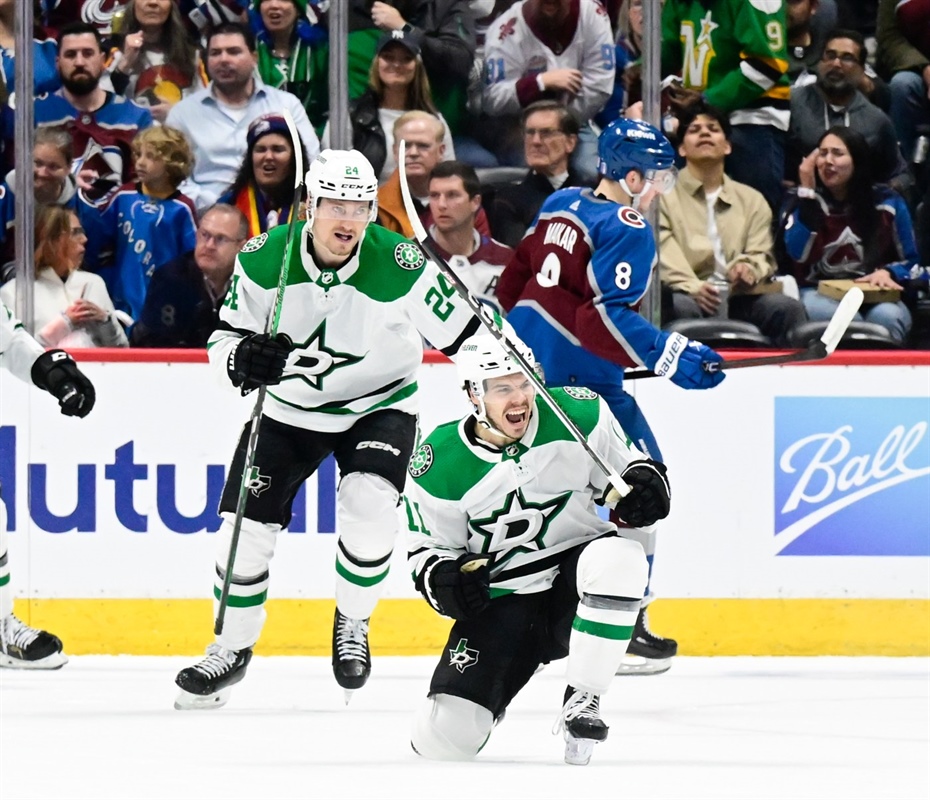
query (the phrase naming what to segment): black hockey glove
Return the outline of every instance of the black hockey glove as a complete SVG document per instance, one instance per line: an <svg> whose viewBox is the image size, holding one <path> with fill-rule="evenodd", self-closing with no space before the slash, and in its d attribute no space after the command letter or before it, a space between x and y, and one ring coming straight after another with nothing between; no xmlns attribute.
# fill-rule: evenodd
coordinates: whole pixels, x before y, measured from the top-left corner
<svg viewBox="0 0 930 800"><path fill-rule="evenodd" d="M91 382L78 368L75 362L67 352L59 349L46 352L37 358L31 369L31 377L34 384L41 389L45 390L58 399L62 414L69 416L85 417L92 409L95 403L95 391Z"/></svg>
<svg viewBox="0 0 930 800"><path fill-rule="evenodd" d="M490 602L490 572L486 562L488 557L472 553L467 553L455 560L448 559L442 560L433 567L429 576L429 583L432 595L438 605L438 610L443 614L457 620L463 620L473 617L485 609ZM475 569L471 563L480 559L486 561Z"/></svg>
<svg viewBox="0 0 930 800"><path fill-rule="evenodd" d="M271 337L266 333L248 335L242 339L229 355L227 366L227 371L233 385L241 388L243 395L263 385L273 385L280 382L293 342L284 332Z"/></svg>
<svg viewBox="0 0 930 800"><path fill-rule="evenodd" d="M618 500L615 507L621 519L632 527L641 527L650 525L668 516L670 508L670 489L666 474L667 470L663 463L649 459L632 462L620 476L632 488L628 495Z"/></svg>

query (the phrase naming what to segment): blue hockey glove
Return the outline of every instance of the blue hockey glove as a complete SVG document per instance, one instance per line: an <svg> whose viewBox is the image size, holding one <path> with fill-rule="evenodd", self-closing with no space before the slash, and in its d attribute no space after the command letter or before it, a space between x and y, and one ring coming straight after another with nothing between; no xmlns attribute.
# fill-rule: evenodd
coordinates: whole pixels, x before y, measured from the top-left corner
<svg viewBox="0 0 930 800"><path fill-rule="evenodd" d="M690 340L679 333L671 333L667 340L662 354L652 369L657 375L668 378L674 383L684 389L707 389L718 385L725 377L724 371L712 371L709 365L723 363L722 357L715 351L699 342Z"/></svg>

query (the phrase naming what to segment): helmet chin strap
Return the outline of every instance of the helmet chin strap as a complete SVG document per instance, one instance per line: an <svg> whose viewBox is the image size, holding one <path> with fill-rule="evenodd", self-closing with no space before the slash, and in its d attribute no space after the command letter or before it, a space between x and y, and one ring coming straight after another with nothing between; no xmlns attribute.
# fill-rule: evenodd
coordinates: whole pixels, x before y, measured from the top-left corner
<svg viewBox="0 0 930 800"><path fill-rule="evenodd" d="M474 381L470 381L470 386L472 394L469 398L473 406L476 423L493 434L507 440L511 440L512 438L494 426L487 416L487 410L483 398L483 389L477 388Z"/></svg>
<svg viewBox="0 0 930 800"><path fill-rule="evenodd" d="M646 194L652 187L654 181L648 180L644 180L643 187L640 192L637 193L632 191L624 178L621 178L619 183L624 192L631 198L631 207L635 210L639 210L642 195Z"/></svg>

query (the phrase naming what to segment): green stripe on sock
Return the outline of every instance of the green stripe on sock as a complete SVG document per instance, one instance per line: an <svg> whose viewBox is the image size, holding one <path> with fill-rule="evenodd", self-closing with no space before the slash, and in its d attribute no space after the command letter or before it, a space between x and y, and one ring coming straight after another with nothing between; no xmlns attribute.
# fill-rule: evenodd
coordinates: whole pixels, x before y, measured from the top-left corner
<svg viewBox="0 0 930 800"><path fill-rule="evenodd" d="M388 574L390 567L387 568L382 572L374 576L367 578L359 576L351 572L337 559L336 564L336 573L353 584L364 587L369 587L374 585L383 581Z"/></svg>
<svg viewBox="0 0 930 800"><path fill-rule="evenodd" d="M263 604L267 598L267 590L255 595L243 597L230 594L228 597L228 606L234 608L245 608L258 606ZM214 591L215 598L219 600L222 592L220 587L215 586Z"/></svg>
<svg viewBox="0 0 930 800"><path fill-rule="evenodd" d="M10 575L8 574L4 576L0 576L0 587L7 585L10 581Z"/></svg>
<svg viewBox="0 0 930 800"><path fill-rule="evenodd" d="M615 640L630 640L632 636L633 626L621 626L595 622L575 616L572 626L574 630L597 637Z"/></svg>

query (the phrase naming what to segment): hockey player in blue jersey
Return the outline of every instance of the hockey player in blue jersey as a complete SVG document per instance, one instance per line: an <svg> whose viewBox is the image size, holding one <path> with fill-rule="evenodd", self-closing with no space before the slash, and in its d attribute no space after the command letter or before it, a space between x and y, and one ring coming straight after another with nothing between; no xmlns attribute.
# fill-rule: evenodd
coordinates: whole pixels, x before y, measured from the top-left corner
<svg viewBox="0 0 930 800"><path fill-rule="evenodd" d="M707 370L709 364L723 361L715 351L680 334L659 330L637 312L647 290L657 257L653 231L643 216L655 196L674 186L674 150L664 135L653 126L640 120L618 119L605 128L598 140L598 171L602 178L596 188L565 188L550 195L499 281L497 295L517 333L536 353L549 386L586 386L603 396L615 416L640 449L656 461L663 460L657 442L634 398L623 389L624 367L643 365L685 389L709 389L723 380L724 372ZM650 597L649 591L643 605L622 671L656 673L668 670L678 643L649 632L644 609ZM655 528L628 529L625 534L643 543L651 569L655 545Z"/></svg>

